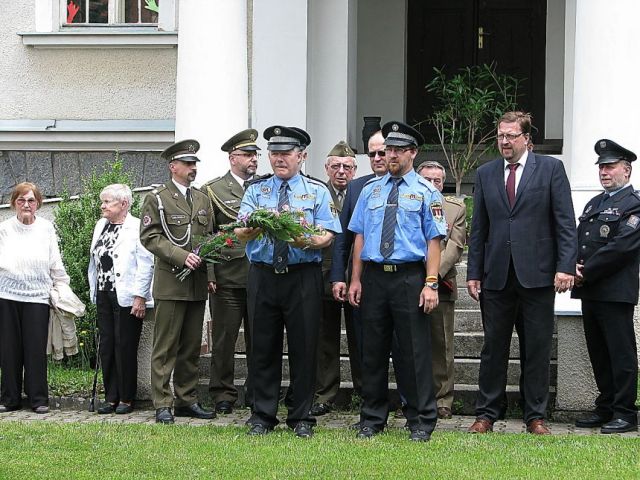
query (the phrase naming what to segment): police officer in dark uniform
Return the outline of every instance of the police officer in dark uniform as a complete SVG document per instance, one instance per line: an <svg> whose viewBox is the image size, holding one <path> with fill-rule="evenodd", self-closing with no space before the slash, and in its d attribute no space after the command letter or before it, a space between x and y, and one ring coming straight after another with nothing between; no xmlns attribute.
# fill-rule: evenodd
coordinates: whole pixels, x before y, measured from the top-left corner
<svg viewBox="0 0 640 480"><path fill-rule="evenodd" d="M193 252L193 238L211 233L213 224L210 201L200 190L189 187L196 178L199 143L194 140L184 140L167 148L161 155L169 164L172 179L164 185L155 189L144 198L141 214L140 238L142 245L155 255L154 281L152 293L156 304L153 348L151 358L151 376L152 398L156 412L156 423L174 424L174 415L208 419L215 417L215 413L201 408L197 398L197 390L203 318L207 293L209 276L207 267L200 257ZM176 276L185 267L193 271L184 281L180 281ZM172 374L175 398L170 385ZM175 408L173 414L171 409L175 402Z"/></svg>
<svg viewBox="0 0 640 480"><path fill-rule="evenodd" d="M247 241L247 255L251 263L248 281L248 311L252 334L250 373L254 391L253 413L248 422L251 427L248 433L252 435L265 435L279 423L276 417L280 390L284 327L287 332L291 385L293 389L286 422L298 437L311 437L315 419L310 414L314 391L316 362L316 348L320 318L322 288L321 249L331 244L334 233L340 232L340 224L330 211L330 194L323 183L301 175L300 169L303 160L301 144L307 139L300 132L284 126L273 126L264 131L264 136L268 141L269 159L274 175L257 179L247 188L241 204L240 217L258 209L303 211L308 223L324 229L321 233L296 239L291 242L270 241L264 237L258 238L260 229L238 228L235 231L241 241Z"/></svg>
<svg viewBox="0 0 640 480"><path fill-rule="evenodd" d="M244 325L245 348L248 360L250 356L250 331L247 313L246 288L249 262L246 257L243 245L223 249L224 261L213 265L214 275L209 300L212 322L212 336L211 369L209 389L217 413L227 414L232 413L234 405L238 398L238 392L234 383L234 358L236 343L241 325ZM201 189L211 200L215 222L218 226L236 221L245 186L255 176L260 148L255 144L259 133L254 129L246 129L234 135L221 146L221 150L228 153L230 169L226 174L204 184ZM250 406L252 393L247 378L245 394L245 403Z"/></svg>
<svg viewBox="0 0 640 480"><path fill-rule="evenodd" d="M386 424L389 409L388 394L388 372L389 358L394 330L398 342L397 359L394 351L394 362L402 375L402 387L407 403L404 411L411 434L410 439L416 441L428 441L437 421L437 415L431 363L430 312L438 306L438 273L440 261L440 240L446 236L446 224L443 214L443 198L437 189L413 170L413 162L424 139L416 129L400 122L389 122L383 126L388 173L382 177L371 180L364 186L348 228L356 234L353 255L353 271L348 300L355 307L361 307L362 329L362 389L363 403L358 438L369 438L383 430Z"/></svg>
<svg viewBox="0 0 640 480"><path fill-rule="evenodd" d="M595 145L600 182L605 191L589 201L579 219L578 236L578 263L576 267L576 285L572 292L572 297L581 299L584 328L587 346L599 394L595 400L595 411L576 421L576 427L601 427L601 433L621 433L637 429L637 409L636 405L638 372L637 348L633 320L634 306L638 303L640 248L640 196L629 183L632 169L631 162L636 161L636 155L611 140L601 139Z"/></svg>

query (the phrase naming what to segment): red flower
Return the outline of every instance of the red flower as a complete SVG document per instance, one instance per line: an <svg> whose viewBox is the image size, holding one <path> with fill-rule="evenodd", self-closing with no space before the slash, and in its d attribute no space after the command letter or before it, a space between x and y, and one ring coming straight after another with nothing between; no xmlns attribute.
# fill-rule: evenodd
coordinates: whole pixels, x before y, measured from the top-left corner
<svg viewBox="0 0 640 480"><path fill-rule="evenodd" d="M227 239L226 237L225 243L228 247L232 247L233 245L233 239L229 237Z"/></svg>

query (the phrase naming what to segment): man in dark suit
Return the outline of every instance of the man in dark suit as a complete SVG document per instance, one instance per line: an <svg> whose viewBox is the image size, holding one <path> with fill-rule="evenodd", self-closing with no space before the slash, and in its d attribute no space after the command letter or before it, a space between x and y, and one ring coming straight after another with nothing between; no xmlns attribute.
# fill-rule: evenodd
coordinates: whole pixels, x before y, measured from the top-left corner
<svg viewBox="0 0 640 480"><path fill-rule="evenodd" d="M210 285L209 302L212 324L211 369L209 389L217 413L231 414L239 395L234 382L234 358L236 343L241 325L244 325L244 334L247 357L249 361L251 340L247 311L247 300L246 289L249 265L243 245L223 249L224 261L213 265L214 277ZM254 129L247 129L235 134L221 146L221 150L228 153L230 169L224 176L213 179L202 186L202 191L210 198L216 225L220 226L236 220L246 184L255 176L260 148L255 144L259 133ZM252 394L249 381L247 378L245 396L245 405L251 405Z"/></svg>
<svg viewBox="0 0 640 480"><path fill-rule="evenodd" d="M350 304L338 301L333 298L331 284L328 279L332 263L332 245L322 250L323 295L317 358L316 385L314 403L311 409L311 414L315 416L323 415L331 411L334 402L340 386L340 338L342 314L344 312L346 330L350 356L355 356L357 352L356 343L352 322L352 308ZM357 168L354 152L345 141L340 141L328 153L325 168L328 179L326 184L331 196L330 207L332 212L336 217L340 214L345 196ZM352 363L352 376L360 374L353 369L360 367L356 358Z"/></svg>
<svg viewBox="0 0 640 480"><path fill-rule="evenodd" d="M579 249L575 287L572 292L572 297L582 299L582 310L586 342L599 394L595 401L595 411L577 420L575 426L584 428L601 427L601 433L619 433L636 430L638 422L636 405L638 373L637 349L633 320L634 306L638 303L640 248L640 196L630 184L631 164L637 157L634 153L607 139L602 139L595 144L600 181L605 191L589 201L579 219L578 236Z"/></svg>
<svg viewBox="0 0 640 480"><path fill-rule="evenodd" d="M531 117L521 112L507 112L499 119L497 131L498 149L503 156L478 168L475 181L474 204L467 272L468 293L477 301L481 291L484 326L484 337L479 376L479 392L476 407L476 420L468 430L473 433L485 433L492 430L494 421L498 418L506 380L510 342L518 307L521 313L526 357L521 367L524 371L524 417L528 432L535 434L550 434L544 423L549 391L549 368L554 319L554 292L564 292L573 286L577 251L575 222L570 187L562 162L552 157L539 155L527 150L531 129Z"/></svg>
<svg viewBox="0 0 640 480"><path fill-rule="evenodd" d="M368 141L368 152L371 168L374 173L352 180L347 190L339 217L343 232L336 235L333 247L331 268L328 278L332 285L332 293L336 301L348 303L347 292L347 267L354 240L354 234L347 228L359 196L365 183L373 178L382 176L387 173L387 164L385 158L385 151L384 138L380 130L371 135ZM353 309L351 327L353 330L352 334L355 339L355 345L349 345L352 380L355 392L360 394L361 388L361 381L360 376L361 364L362 338L359 309ZM356 352L351 351L352 347L356 348Z"/></svg>

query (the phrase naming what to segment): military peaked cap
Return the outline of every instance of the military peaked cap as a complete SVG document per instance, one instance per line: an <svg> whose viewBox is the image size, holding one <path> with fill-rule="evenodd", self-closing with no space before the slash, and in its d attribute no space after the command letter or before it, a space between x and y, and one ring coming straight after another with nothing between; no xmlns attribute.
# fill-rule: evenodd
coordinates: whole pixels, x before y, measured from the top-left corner
<svg viewBox="0 0 640 480"><path fill-rule="evenodd" d="M607 139L598 140L593 148L599 157L595 164L601 164L614 163L623 160L630 162L636 161L636 154L628 150L611 140Z"/></svg>
<svg viewBox="0 0 640 480"><path fill-rule="evenodd" d="M170 162L174 160L180 160L186 162L198 162L201 160L195 155L201 147L198 141L192 139L188 139L175 143L164 150L161 154L162 158Z"/></svg>
<svg viewBox="0 0 640 480"><path fill-rule="evenodd" d="M416 129L404 123L397 121L392 121L385 124L382 128L382 133L385 139L384 144L390 146L404 147L409 146L418 147L426 142L422 134Z"/></svg>
<svg viewBox="0 0 640 480"><path fill-rule="evenodd" d="M229 139L221 146L221 150L229 153L235 150L250 151L255 151L260 150L256 143L258 136L258 131L254 129L246 129L236 134Z"/></svg>
<svg viewBox="0 0 640 480"><path fill-rule="evenodd" d="M288 151L293 149L296 147L303 149L308 145L307 140L311 141L309 137L303 130L295 128L280 126L273 126L265 129L263 136L268 142L267 149L271 151Z"/></svg>

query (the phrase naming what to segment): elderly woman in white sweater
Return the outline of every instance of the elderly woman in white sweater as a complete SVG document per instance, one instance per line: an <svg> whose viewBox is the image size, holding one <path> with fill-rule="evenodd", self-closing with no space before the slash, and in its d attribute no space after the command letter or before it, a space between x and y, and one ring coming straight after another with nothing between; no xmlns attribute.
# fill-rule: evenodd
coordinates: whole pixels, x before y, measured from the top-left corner
<svg viewBox="0 0 640 480"><path fill-rule="evenodd" d="M104 188L100 194L102 215L94 230L90 251L90 259L88 275L91 299L97 306L97 321L100 337L100 353L105 391L105 402L98 410L98 414L126 414L132 412L137 386L137 352L146 308L152 308L151 284L153 275L153 255L141 245L139 238L139 219L128 213L133 199L130 187L122 184L113 184Z"/></svg>
<svg viewBox="0 0 640 480"><path fill-rule="evenodd" d="M35 413L45 413L49 412L48 397L46 345L48 336L49 310L49 297L52 286L60 282L70 284L62 262L55 231L52 223L35 214L42 204L42 194L34 183L24 182L15 187L10 198L11 207L16 210L16 216L0 223L0 413L21 409L23 380L28 403Z"/></svg>

